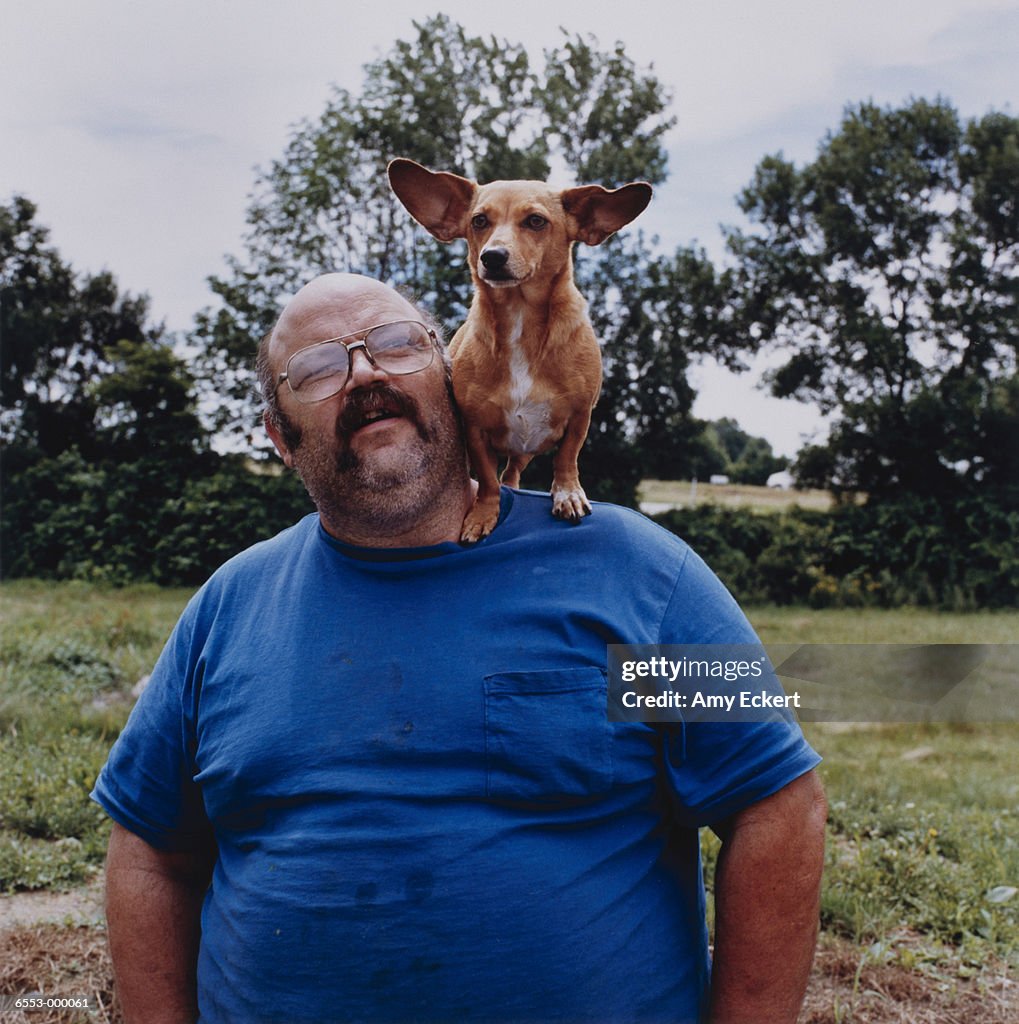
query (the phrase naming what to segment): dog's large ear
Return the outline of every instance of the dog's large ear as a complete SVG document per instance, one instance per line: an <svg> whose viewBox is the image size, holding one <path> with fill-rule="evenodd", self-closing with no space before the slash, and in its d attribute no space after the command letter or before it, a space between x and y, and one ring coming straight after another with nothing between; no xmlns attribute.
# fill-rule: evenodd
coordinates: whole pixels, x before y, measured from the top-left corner
<svg viewBox="0 0 1019 1024"><path fill-rule="evenodd" d="M477 186L474 182L449 172L434 172L409 159L396 158L388 166L388 176L393 191L415 219L440 241L447 242L466 236L468 216Z"/></svg>
<svg viewBox="0 0 1019 1024"><path fill-rule="evenodd" d="M598 185L588 185L565 190L560 196L565 211L575 222L573 238L589 245L597 245L634 219L647 207L652 195L652 186L644 182L629 183L612 191Z"/></svg>

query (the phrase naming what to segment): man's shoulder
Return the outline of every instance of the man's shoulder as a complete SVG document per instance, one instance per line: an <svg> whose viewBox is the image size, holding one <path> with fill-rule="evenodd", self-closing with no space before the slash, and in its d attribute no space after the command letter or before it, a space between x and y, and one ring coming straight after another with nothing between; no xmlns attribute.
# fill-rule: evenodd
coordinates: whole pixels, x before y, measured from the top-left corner
<svg viewBox="0 0 1019 1024"><path fill-rule="evenodd" d="M256 578L262 579L289 565L315 536L318 529L318 513L311 513L272 537L255 543L236 554L218 568L211 576L205 587L220 588Z"/></svg>
<svg viewBox="0 0 1019 1024"><path fill-rule="evenodd" d="M519 510L531 529L546 532L561 531L563 536L599 545L611 545L629 551L660 553L674 558L689 550L688 545L679 537L632 508L608 502L592 501L592 513L576 524L567 524L551 516L551 496L546 492L518 490L514 493L514 510Z"/></svg>

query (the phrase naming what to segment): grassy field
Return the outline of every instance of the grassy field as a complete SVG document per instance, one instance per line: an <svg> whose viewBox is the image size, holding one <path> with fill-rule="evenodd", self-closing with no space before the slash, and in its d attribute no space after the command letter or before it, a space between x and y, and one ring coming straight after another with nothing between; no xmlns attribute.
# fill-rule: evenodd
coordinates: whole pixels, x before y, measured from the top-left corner
<svg viewBox="0 0 1019 1024"><path fill-rule="evenodd" d="M748 507L761 511L776 511L796 505L805 508L825 510L831 507L832 499L829 492L818 490L785 490L760 486L736 484L718 485L702 482L647 480L638 487L638 499L642 506L655 506L649 510L655 513L673 507L685 507L692 504L711 503L732 507Z"/></svg>
<svg viewBox="0 0 1019 1024"><path fill-rule="evenodd" d="M1019 965L1019 726L987 724L960 726L807 726L808 737L825 759L821 769L832 809L823 902L824 937L804 1021L1006 1021L1019 1007L1014 985L1007 978ZM0 673L0 893L73 887L94 876L101 863L109 825L86 797L132 702L131 688L149 670L189 593L145 587L109 590L82 585L19 582L0 585L1 668ZM1007 643L1019 635L1019 612L948 614L925 611L751 609L750 616L765 642ZM9 929L0 939L0 994L25 992L28 985L74 994L87 984L107 994L109 971L98 927ZM707 832L704 840L709 881L717 845ZM85 973L67 975L71 963Z"/></svg>
<svg viewBox="0 0 1019 1024"><path fill-rule="evenodd" d="M0 585L0 844L0 892L78 883L88 877L104 854L107 826L103 812L86 797L131 705L131 688L149 671L190 592L143 587L101 590L82 585L19 582Z"/></svg>

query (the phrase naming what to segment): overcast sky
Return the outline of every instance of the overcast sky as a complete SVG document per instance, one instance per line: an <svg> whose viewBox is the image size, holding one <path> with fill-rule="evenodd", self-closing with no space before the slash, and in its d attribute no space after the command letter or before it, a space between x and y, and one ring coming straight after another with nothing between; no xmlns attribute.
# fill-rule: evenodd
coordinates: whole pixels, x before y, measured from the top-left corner
<svg viewBox="0 0 1019 1024"><path fill-rule="evenodd" d="M781 150L799 163L810 159L825 132L836 127L846 104L868 99L896 106L914 96L945 96L967 117L996 109L1015 114L1019 87L1019 4L1000 0L711 0L620 0L530 0L421 2L373 0L179 0L163 4L125 0L0 0L0 202L22 192L39 206L39 220L52 229L51 240L77 271L110 269L125 289L150 293L155 316L174 330L186 330L195 312L212 302L205 278L223 270L223 254L241 252L245 205L257 168L280 156L294 122L321 113L333 83L358 90L364 63L388 51L395 39L412 37L412 23L442 10L473 32L525 44L534 59L560 39L558 28L594 34L604 48L620 40L638 66L651 66L672 91L678 124L669 137L670 176L641 222L669 248L696 241L721 258L719 224L739 222L734 198L763 155ZM751 433L766 436L781 453L792 454L819 422L810 408L765 398L748 380L705 367L696 370L700 416L733 416Z"/></svg>

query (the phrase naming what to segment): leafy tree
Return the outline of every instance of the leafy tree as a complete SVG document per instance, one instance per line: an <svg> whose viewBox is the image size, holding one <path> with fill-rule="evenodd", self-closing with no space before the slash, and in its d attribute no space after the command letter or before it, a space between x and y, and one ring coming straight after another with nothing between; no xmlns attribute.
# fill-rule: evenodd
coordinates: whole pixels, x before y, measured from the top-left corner
<svg viewBox="0 0 1019 1024"><path fill-rule="evenodd" d="M787 466L787 460L775 455L769 442L765 439L747 434L733 418L726 417L707 423L703 431L712 447L723 454L722 468L710 470L728 475L733 482L758 485L765 484L769 475Z"/></svg>
<svg viewBox="0 0 1019 1024"><path fill-rule="evenodd" d="M205 374L234 399L220 404L219 428L230 428L256 444L251 364L256 340L272 327L281 298L323 270L350 270L384 279L416 294L452 331L463 320L471 296L463 245L441 246L415 224L390 192L384 169L396 155L480 180L547 177L554 166L580 181L616 186L632 179L663 181L668 158L661 139L672 124L667 91L653 74L636 68L619 45L605 53L593 39L565 34L561 45L546 52L539 69L520 45L470 35L441 14L415 25L415 39L397 41L389 53L366 66L360 95L336 88L321 116L298 125L282 157L259 175L249 209L244 258L228 258L228 273L209 282L221 305L198 316L195 337L215 371ZM704 254L682 251L673 258L655 255L639 231L631 229L595 249L578 251L578 277L604 348L607 377L582 465L594 496L631 497L646 453L668 443L681 449L689 431L692 393L684 378L689 357L727 345L710 321L720 284ZM546 486L547 467L535 467L530 478Z"/></svg>
<svg viewBox="0 0 1019 1024"><path fill-rule="evenodd" d="M733 366L738 365L739 343L733 336L731 315L725 299L729 285L726 273L718 274L704 252L680 248L672 257L651 255L640 231L611 238L591 255L581 249L577 274L583 293L589 297L592 323L603 344L604 385L593 419L591 435L581 458L582 467L594 467L592 495L624 502L630 501L642 476L678 478L694 475L704 449L698 440L703 425L690 413L695 396L687 375L692 359L709 355Z"/></svg>
<svg viewBox="0 0 1019 1024"><path fill-rule="evenodd" d="M115 579L193 580L196 565L207 570L211 542L204 547L205 561L192 560L186 575L180 551L172 552L173 566L161 565L161 539L185 525L173 518L176 501L200 480L216 479L221 467L197 414L194 381L159 329L148 324L148 298L121 294L111 273L77 276L48 242L48 231L36 222L36 207L22 196L0 209L0 307L3 348L2 377L4 458L0 482L0 542L4 574ZM231 537L236 549L253 536L242 531ZM216 493L215 485L206 484L205 493Z"/></svg>
<svg viewBox="0 0 1019 1024"><path fill-rule="evenodd" d="M775 455L769 442L764 438L750 437L739 457L729 468L728 474L733 482L761 486L766 484L769 476L788 467L788 460Z"/></svg>
<svg viewBox="0 0 1019 1024"><path fill-rule="evenodd" d="M686 423L682 449L678 450L665 446L659 448L647 459L647 469L650 475L663 479L692 478L706 480L715 474L725 474L735 483L763 485L771 474L787 466L787 460L775 455L767 439L752 436L746 433L733 418L726 417L712 421L691 420Z"/></svg>
<svg viewBox="0 0 1019 1024"><path fill-rule="evenodd" d="M77 276L48 243L49 231L36 222L36 206L24 196L15 196L7 206L0 206L0 337L4 349L0 366L0 436L7 445L52 457L75 445L90 454L97 445L97 395L93 383L111 367L111 350L121 342L136 345L158 345L162 327L148 325L149 297L121 294L111 273Z"/></svg>
<svg viewBox="0 0 1019 1024"><path fill-rule="evenodd" d="M866 491L878 498L906 491L935 497L970 492L1015 494L1019 409L1015 374L1019 328L1019 120L996 112L963 125L950 103L915 100L899 109L882 109L869 102L847 109L838 130L824 138L815 161L799 169L779 154L762 159L740 203L757 228L729 233L728 245L735 256L741 318L754 341L787 355L770 379L774 394L814 401L834 419L828 444L807 449L800 458L800 476L818 484Z"/></svg>
<svg viewBox="0 0 1019 1024"><path fill-rule="evenodd" d="M162 459L176 458L190 464L199 453L207 451L208 441L197 412L194 380L180 359L166 346L122 339L107 351L112 367L89 391L100 415L98 434L107 456L123 463L154 454Z"/></svg>

